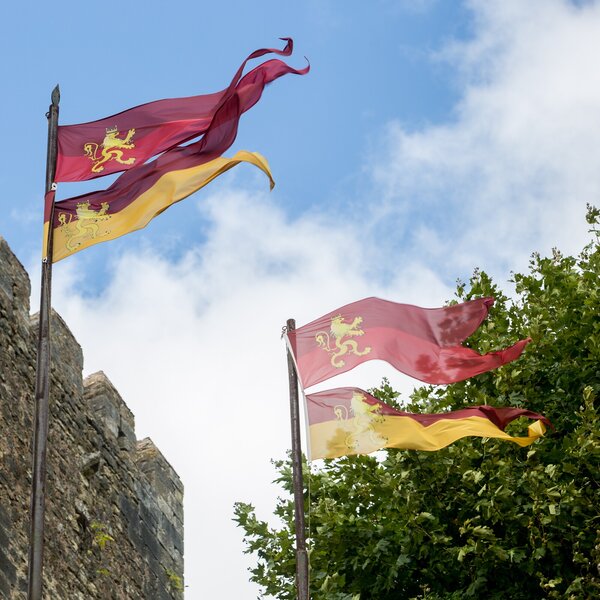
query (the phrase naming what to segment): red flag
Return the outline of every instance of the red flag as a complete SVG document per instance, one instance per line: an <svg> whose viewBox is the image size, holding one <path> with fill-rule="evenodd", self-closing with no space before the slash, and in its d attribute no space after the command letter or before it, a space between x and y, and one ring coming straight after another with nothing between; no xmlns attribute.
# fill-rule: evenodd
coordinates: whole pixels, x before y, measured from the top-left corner
<svg viewBox="0 0 600 600"><path fill-rule="evenodd" d="M306 395L310 444L309 455L311 459L340 457L344 455L367 454L383 448L397 448L436 451L464 437L471 436L495 438L510 441L522 446L529 445L545 433L545 425L551 425L546 417L528 410L515 408L496 408L486 405L475 406L450 412L433 414L418 414L398 410L378 400L366 392L357 388L339 388ZM505 432L506 426L520 416L537 421L528 427L528 435L523 437L512 436Z"/></svg>
<svg viewBox="0 0 600 600"><path fill-rule="evenodd" d="M372 298L368 298L340 308L288 334L289 342L297 364L299 376L305 388L347 371L368 360L379 359L386 361L400 371L427 383L442 384L457 382L498 367L518 358L530 339L525 339L506 349L481 355L471 349L461 345L481 324L494 302L493 298L483 298L447 307L430 309Z"/></svg>
<svg viewBox="0 0 600 600"><path fill-rule="evenodd" d="M45 231L52 227L56 233L53 254L54 262L96 243L110 240L145 226L155 216L172 204L188 196L223 172L242 161L255 164L271 177L270 171L263 158L256 154L246 153L241 158L225 159L225 163L216 161L235 139L242 106L254 103L259 99L264 85L252 85L236 91L218 110L204 136L198 141L186 146L179 146L164 153L154 160L123 173L109 188L56 202L53 223L45 222ZM276 60L279 64L273 73L285 74L291 68ZM265 82L261 75L257 75L259 82ZM207 165L208 169L198 169L203 165Z"/></svg>
<svg viewBox="0 0 600 600"><path fill-rule="evenodd" d="M58 127L58 154L55 181L82 181L127 170L141 165L150 158L206 132L217 112L236 94L241 98L240 114L252 107L259 98L264 86L285 73L305 74L309 69L294 70L278 60L266 61L242 77L243 70L249 60L271 53L288 56L293 52L293 41L289 38L281 38L287 42L283 50L263 49L253 52L243 63L226 89L216 93L183 98L161 100L141 105L97 121Z"/></svg>
<svg viewBox="0 0 600 600"><path fill-rule="evenodd" d="M197 165L178 168L177 163L172 163L163 168L157 168L153 177L139 183L137 189L132 186L131 193L125 196L111 206L107 202L99 201L104 197L108 197L108 193L80 197L56 203L53 224L53 243L52 262L56 262L72 254L95 244L111 240L146 226L149 221L172 205L200 189L230 169L241 163L251 164L262 170L270 178L272 188L274 184L267 161L258 153L239 151L232 158L221 157L205 162L200 155ZM49 219L44 226L46 256L48 256L47 242L50 225Z"/></svg>

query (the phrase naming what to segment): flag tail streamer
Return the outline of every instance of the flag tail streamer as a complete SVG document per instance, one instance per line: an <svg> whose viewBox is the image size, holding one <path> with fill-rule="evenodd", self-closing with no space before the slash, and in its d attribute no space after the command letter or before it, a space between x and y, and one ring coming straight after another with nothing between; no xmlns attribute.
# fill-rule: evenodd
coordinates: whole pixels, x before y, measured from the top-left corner
<svg viewBox="0 0 600 600"><path fill-rule="evenodd" d="M180 98L159 100L141 105L93 122L58 127L58 154L55 181L62 182L87 180L135 168L143 164L148 159L205 133L219 109L235 94L241 94L250 101L240 103L240 112L248 110L258 98L264 86L287 73L304 75L310 68L296 70L279 60L269 60L259 65L242 77L247 62L271 53L283 56L292 55L293 41L289 38L281 38L287 43L283 49L261 49L250 54L235 74L228 87L216 93Z"/></svg>
<svg viewBox="0 0 600 600"><path fill-rule="evenodd" d="M167 169L157 172L155 177L146 179L133 186L130 194L123 196L109 208L109 204L102 200L103 193L91 194L55 203L54 215L54 236L52 261L56 262L70 255L98 243L111 240L144 227L156 216L173 204L194 193L230 169L243 162L254 165L266 174L273 188L274 182L269 166L265 158L256 152L239 151L232 158L220 157L193 167ZM50 222L46 222L44 228L44 237L46 239Z"/></svg>
<svg viewBox="0 0 600 600"><path fill-rule="evenodd" d="M549 422L546 417L528 410L513 408L495 408L487 405L475 406L450 412L435 414L419 414L400 411L378 400L367 392L357 388L338 388L317 393L306 395L307 409L309 421L310 453L311 460L322 458L334 458L346 455L366 454L385 448L392 448L435 451L445 447L462 438L470 436L492 438L509 441L521 446L528 446L543 435ZM515 437L505 431L506 426L519 417L524 417L535 421L528 428L527 436Z"/></svg>

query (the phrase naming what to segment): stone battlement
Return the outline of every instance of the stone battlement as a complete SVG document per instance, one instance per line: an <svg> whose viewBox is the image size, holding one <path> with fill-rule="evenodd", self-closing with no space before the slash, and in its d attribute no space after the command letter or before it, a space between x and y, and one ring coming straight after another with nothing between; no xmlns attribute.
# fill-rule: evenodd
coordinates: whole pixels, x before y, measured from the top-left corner
<svg viewBox="0 0 600 600"><path fill-rule="evenodd" d="M183 487L179 477L150 439L136 440L134 416L105 374L99 372L82 379L83 355L81 347L59 315L53 311L51 325L51 351L50 428L48 441L46 522L44 566L45 598L56 600L167 600L183 597ZM27 272L0 236L0 599L26 599L35 368L38 317L29 315L30 282Z"/></svg>

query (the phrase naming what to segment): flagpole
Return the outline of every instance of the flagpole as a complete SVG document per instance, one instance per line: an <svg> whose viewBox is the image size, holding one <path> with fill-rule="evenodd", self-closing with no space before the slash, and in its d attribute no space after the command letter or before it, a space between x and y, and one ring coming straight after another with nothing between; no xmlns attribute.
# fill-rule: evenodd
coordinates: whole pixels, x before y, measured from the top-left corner
<svg viewBox="0 0 600 600"><path fill-rule="evenodd" d="M46 252L42 262L36 378L35 387L35 415L33 449L33 461L28 582L28 600L42 600L42 564L43 560L46 471L46 455L49 415L50 349L51 278L52 274L53 220L53 206L49 220ZM48 137L45 194L56 188L54 181L57 155L57 135L60 92L58 84L51 93L51 104L47 113L48 123Z"/></svg>
<svg viewBox="0 0 600 600"><path fill-rule="evenodd" d="M297 600L308 600L309 596L308 557L306 547L305 516L304 509L304 493L302 465L299 406L298 381L297 373L291 352L288 346L287 353L290 399L293 483L295 518L296 552L296 568ZM295 320L290 318L287 322L287 332L295 330Z"/></svg>

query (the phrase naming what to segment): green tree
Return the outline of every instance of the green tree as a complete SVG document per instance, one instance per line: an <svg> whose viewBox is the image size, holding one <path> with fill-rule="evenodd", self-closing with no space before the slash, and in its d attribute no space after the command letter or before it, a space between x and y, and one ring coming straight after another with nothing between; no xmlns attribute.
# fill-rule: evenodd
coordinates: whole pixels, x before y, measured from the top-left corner
<svg viewBox="0 0 600 600"><path fill-rule="evenodd" d="M311 597L316 600L466 599L600 598L600 524L599 505L600 424L594 404L600 390L600 261L599 210L588 206L587 219L591 226L592 240L577 257L564 256L555 249L550 257L532 256L528 274L513 274L514 299L507 298L485 273L477 270L467 284L459 283L456 296L460 301L484 295L493 295L497 301L483 325L467 342L481 353L507 346L525 335L533 340L520 359L498 370L446 387L425 386L414 391L405 406L408 411L437 412L478 404L524 407L547 415L556 428L532 446L523 449L499 440L467 438L437 452L386 450L379 456L357 456L325 461L317 468L305 466L305 501L308 518L311 573ZM285 492L274 511L281 525L275 528L257 518L251 504L236 503L235 519L244 531L245 551L258 557L250 577L267 594L282 600L294 599L294 535L290 461L276 461L277 480ZM382 400L394 405L398 396L385 381L374 393ZM521 434L526 422L511 424L512 433Z"/></svg>

